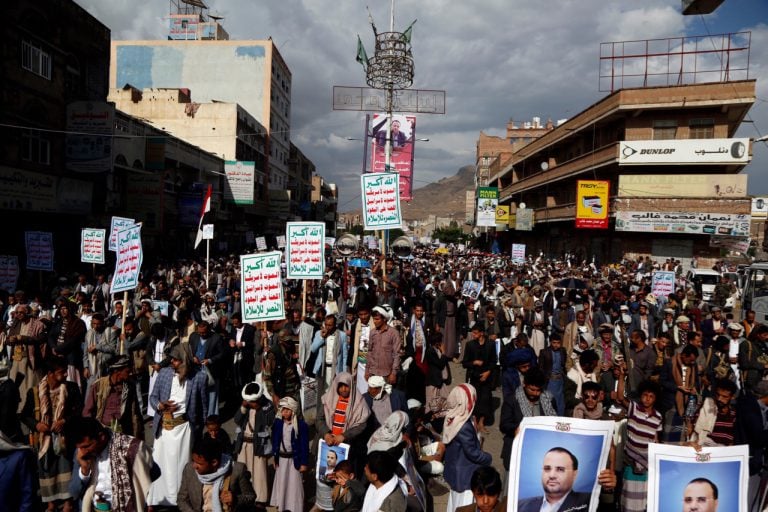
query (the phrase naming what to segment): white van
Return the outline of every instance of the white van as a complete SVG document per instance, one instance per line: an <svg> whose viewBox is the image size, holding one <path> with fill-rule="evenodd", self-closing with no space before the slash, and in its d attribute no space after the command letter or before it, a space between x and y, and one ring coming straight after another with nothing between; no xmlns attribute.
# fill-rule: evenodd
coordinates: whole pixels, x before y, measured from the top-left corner
<svg viewBox="0 0 768 512"><path fill-rule="evenodd" d="M713 299L715 286L719 283L721 276L719 272L709 269L700 269L696 268L688 271L686 278L689 284L704 301L709 302Z"/></svg>

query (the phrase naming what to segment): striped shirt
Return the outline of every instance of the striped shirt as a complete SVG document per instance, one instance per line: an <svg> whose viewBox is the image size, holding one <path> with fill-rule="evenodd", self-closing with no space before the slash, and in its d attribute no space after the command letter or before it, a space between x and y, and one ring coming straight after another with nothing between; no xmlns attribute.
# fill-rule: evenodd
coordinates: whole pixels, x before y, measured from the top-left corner
<svg viewBox="0 0 768 512"><path fill-rule="evenodd" d="M334 411L332 423L331 434L336 435L343 434L346 427L346 415L349 404L349 399L339 397Z"/></svg>
<svg viewBox="0 0 768 512"><path fill-rule="evenodd" d="M724 446L732 446L734 442L734 431L736 414L734 408L729 408L725 414L717 414L714 426L712 431L709 435L710 439L719 445Z"/></svg>
<svg viewBox="0 0 768 512"><path fill-rule="evenodd" d="M631 464L646 468L648 463L648 444L655 441L662 430L662 415L654 409L652 415L647 414L642 408L642 406L634 401L630 401L627 417L627 438L625 448L626 454Z"/></svg>

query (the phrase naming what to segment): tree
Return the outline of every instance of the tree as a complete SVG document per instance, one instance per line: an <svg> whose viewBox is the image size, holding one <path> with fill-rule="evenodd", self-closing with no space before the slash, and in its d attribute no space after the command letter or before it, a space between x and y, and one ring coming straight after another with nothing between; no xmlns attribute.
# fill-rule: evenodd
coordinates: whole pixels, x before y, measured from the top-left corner
<svg viewBox="0 0 768 512"><path fill-rule="evenodd" d="M459 227L455 225L451 225L451 226L439 228L433 232L432 239L439 239L441 243L462 243L466 238L466 236Z"/></svg>

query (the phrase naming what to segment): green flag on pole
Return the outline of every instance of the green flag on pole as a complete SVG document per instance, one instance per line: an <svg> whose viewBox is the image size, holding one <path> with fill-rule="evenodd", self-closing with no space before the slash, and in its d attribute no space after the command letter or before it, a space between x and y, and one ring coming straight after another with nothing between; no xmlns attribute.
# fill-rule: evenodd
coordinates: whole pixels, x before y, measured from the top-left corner
<svg viewBox="0 0 768 512"><path fill-rule="evenodd" d="M410 44L412 35L413 27L417 20L415 19L406 29L403 33L401 39L401 40L407 44Z"/></svg>
<svg viewBox="0 0 768 512"><path fill-rule="evenodd" d="M357 48L357 52L356 61L360 63L364 68L367 68L368 62L369 60L366 52L362 42L358 34Z"/></svg>

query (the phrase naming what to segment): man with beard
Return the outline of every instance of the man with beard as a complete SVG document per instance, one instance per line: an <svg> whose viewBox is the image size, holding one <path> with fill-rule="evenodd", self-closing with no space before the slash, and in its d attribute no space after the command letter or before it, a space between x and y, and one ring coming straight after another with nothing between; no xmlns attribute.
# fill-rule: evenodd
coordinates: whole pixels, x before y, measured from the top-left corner
<svg viewBox="0 0 768 512"><path fill-rule="evenodd" d="M546 452L542 464L541 481L544 494L541 496L522 499L518 501L518 512L538 512L543 509L554 512L588 509L591 499L591 492L577 492L572 489L577 477L579 465L578 460L572 452L562 447L555 447ZM603 470L597 479L611 487L615 486L615 475L612 470Z"/></svg>
<svg viewBox="0 0 768 512"><path fill-rule="evenodd" d="M143 439L144 435L143 417L136 389L129 381L132 371L130 359L126 356L118 356L109 366L109 375L98 379L89 386L83 411L83 416L94 418L113 431L122 433Z"/></svg>
<svg viewBox="0 0 768 512"><path fill-rule="evenodd" d="M262 349L261 344L257 347L255 343L256 330L253 326L242 322L242 316L239 312L232 314L231 319L232 326L229 332L229 345L230 351L233 355L232 360L232 382L235 390L240 390L248 383L254 380L254 369L255 355L257 348Z"/></svg>
<svg viewBox="0 0 768 512"><path fill-rule="evenodd" d="M358 306L358 320L355 325L350 350L352 374L355 380L356 386L361 394L367 392L367 380L366 376L367 360L371 334L375 328L371 316L370 308L366 305L362 304Z"/></svg>
<svg viewBox="0 0 768 512"><path fill-rule="evenodd" d="M18 304L12 313L13 319L11 326L7 333L6 342L11 349L11 366L9 376L10 380L18 386L21 400L18 406L19 412L23 409L28 391L38 384L40 377L37 367L40 360L40 346L44 342L46 333L45 325L37 319L30 316L29 311L29 306L25 304Z"/></svg>
<svg viewBox="0 0 768 512"><path fill-rule="evenodd" d="M425 403L426 397L425 389L426 385L426 378L429 368L428 364L426 360L427 342L425 323L425 309L422 301L417 301L413 307L410 319L410 327L406 336L405 358L411 358L411 362L408 368L407 379L407 386L409 397L418 400L422 403Z"/></svg>
<svg viewBox="0 0 768 512"><path fill-rule="evenodd" d="M375 375L383 377L389 384L394 385L397 381L397 373L400 367L400 358L399 353L401 346L401 340L396 330L388 324L392 317L392 310L386 305L374 307L372 314L374 329L371 333L365 376L366 380L371 376Z"/></svg>
<svg viewBox="0 0 768 512"><path fill-rule="evenodd" d="M582 333L588 332L592 335L592 328L586 322L586 314L582 311L576 313L575 320L566 325L563 335L563 345L567 352L568 356L566 363L569 370L573 360L572 355L574 347L578 347L579 339Z"/></svg>
<svg viewBox="0 0 768 512"><path fill-rule="evenodd" d="M523 385L519 386L514 392L504 394L499 427L504 436L501 456L506 472L504 489L508 480L509 464L513 439L518 428L524 417L545 416L557 416L554 399L550 393L545 390L546 382L545 376L539 369L535 368L528 371L524 376Z"/></svg>
<svg viewBox="0 0 768 512"><path fill-rule="evenodd" d="M212 378L214 383L208 386L208 413L217 415L219 411L219 398L220 386L228 358L228 348L218 334L213 332L211 327L206 321L202 321L198 324L196 333L192 334L189 339L189 344L195 364L205 368Z"/></svg>
<svg viewBox="0 0 768 512"><path fill-rule="evenodd" d="M265 357L263 375L264 384L276 407L277 407L281 398L290 397L300 403L300 396L301 384L299 375L297 371L297 355L295 351L295 346L290 328L284 328L277 333L278 343L272 346Z"/></svg>
<svg viewBox="0 0 768 512"><path fill-rule="evenodd" d="M104 316L99 313L95 313L91 319L90 328L86 333L84 355L83 360L84 376L87 380L89 386L107 373L107 366L110 359L118 354L117 338L114 331L106 327Z"/></svg>
<svg viewBox="0 0 768 512"><path fill-rule="evenodd" d="M152 484L147 501L149 506L176 506L178 493L182 476L181 469L190 459L190 452L194 439L199 439L208 414L207 378L204 372L197 369L193 362L188 345L180 344L171 350L171 367L161 368L153 391L149 398L150 403L157 412L154 417L152 430L154 434L153 458L161 471L161 477Z"/></svg>
<svg viewBox="0 0 768 512"><path fill-rule="evenodd" d="M628 330L631 337L632 332L639 329L645 333L646 339L649 339L655 335L656 331L655 324L655 320L653 316L649 314L649 304L645 301L640 301L637 314L632 315L632 320Z"/></svg>
<svg viewBox="0 0 768 512"><path fill-rule="evenodd" d="M734 442L736 415L736 409L731 406L731 402L738 391L735 383L729 380L719 380L714 383L713 396L705 398L696 420L690 444L700 450L702 446L732 446Z"/></svg>
<svg viewBox="0 0 768 512"><path fill-rule="evenodd" d="M305 368L313 368L315 362L312 356L311 348L315 335L322 327L326 314L325 308L319 307L313 310L313 306L307 303L307 315L301 324L298 330L298 337L294 338L294 342L298 341L298 362Z"/></svg>
<svg viewBox="0 0 768 512"><path fill-rule="evenodd" d="M750 333L747 339L740 344L738 357L743 381L744 390L748 391L753 390L757 384L763 380L768 373L768 326L761 324L754 328Z"/></svg>
<svg viewBox="0 0 768 512"><path fill-rule="evenodd" d="M66 430L67 442L76 448L75 456L77 464L73 471L69 487L70 492L78 502L77 510L104 510L99 505L107 504L110 510L131 512L142 511L146 509L146 498L151 482L151 478L157 470L152 461L152 451L139 439L123 434L110 431L93 418L73 418L68 424Z"/></svg>

